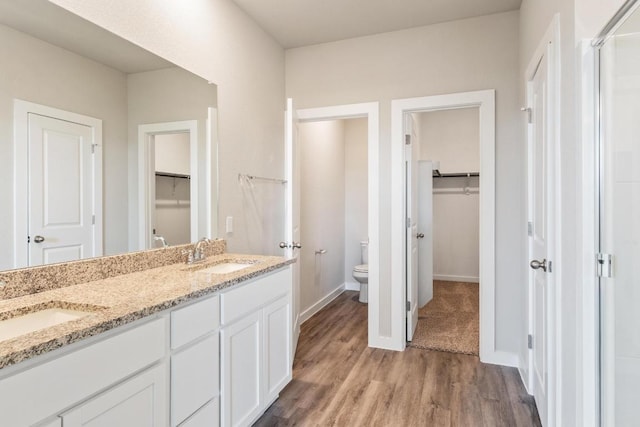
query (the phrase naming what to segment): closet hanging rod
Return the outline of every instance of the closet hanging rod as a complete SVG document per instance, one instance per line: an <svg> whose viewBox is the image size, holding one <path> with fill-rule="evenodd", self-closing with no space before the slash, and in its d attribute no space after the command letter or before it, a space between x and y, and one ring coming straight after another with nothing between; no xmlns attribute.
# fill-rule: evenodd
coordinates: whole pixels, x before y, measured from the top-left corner
<svg viewBox="0 0 640 427"><path fill-rule="evenodd" d="M189 179L190 179L190 175L184 174L180 174L165 172L155 172L156 177L157 176L174 178Z"/></svg>
<svg viewBox="0 0 640 427"><path fill-rule="evenodd" d="M435 178L439 178L460 177L478 177L480 176L479 172L472 172L450 173L441 173L437 170L433 170L433 177Z"/></svg>
<svg viewBox="0 0 640 427"><path fill-rule="evenodd" d="M243 177L249 180L259 180L263 181L274 182L282 184L286 184L287 180L275 178L264 177L256 176L245 174L238 174L238 178L240 181Z"/></svg>

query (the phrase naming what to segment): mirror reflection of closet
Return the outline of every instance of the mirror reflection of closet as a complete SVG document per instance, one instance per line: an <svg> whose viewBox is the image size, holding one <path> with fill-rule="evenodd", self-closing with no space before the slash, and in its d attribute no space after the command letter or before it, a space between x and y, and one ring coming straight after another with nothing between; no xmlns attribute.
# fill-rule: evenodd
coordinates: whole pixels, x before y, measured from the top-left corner
<svg viewBox="0 0 640 427"><path fill-rule="evenodd" d="M155 135L153 145L155 164L155 208L151 214L156 247L165 244L185 244L191 242L191 205L190 180L191 176L190 165L190 137L188 133L172 133Z"/></svg>

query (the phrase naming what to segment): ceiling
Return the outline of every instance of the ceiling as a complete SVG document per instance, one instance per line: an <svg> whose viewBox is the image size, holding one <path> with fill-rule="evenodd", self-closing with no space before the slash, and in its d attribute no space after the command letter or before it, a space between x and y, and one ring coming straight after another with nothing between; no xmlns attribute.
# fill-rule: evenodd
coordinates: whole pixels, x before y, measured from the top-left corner
<svg viewBox="0 0 640 427"><path fill-rule="evenodd" d="M237 4L282 45L286 48L291 48L381 33L449 21L520 9L521 0L234 0Z"/></svg>
<svg viewBox="0 0 640 427"><path fill-rule="evenodd" d="M0 0L0 23L50 43L126 73L133 73L160 69L175 66L169 62L55 5L45 0Z"/></svg>

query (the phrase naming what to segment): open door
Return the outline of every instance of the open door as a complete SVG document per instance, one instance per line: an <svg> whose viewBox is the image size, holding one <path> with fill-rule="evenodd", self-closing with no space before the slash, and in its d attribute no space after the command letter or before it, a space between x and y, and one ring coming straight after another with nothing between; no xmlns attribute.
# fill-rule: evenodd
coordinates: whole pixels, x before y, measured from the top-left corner
<svg viewBox="0 0 640 427"><path fill-rule="evenodd" d="M280 247L284 249L284 256L298 258L292 266L293 291L292 300L292 317L293 327L291 360L293 361L300 332L299 318L300 312L300 262L299 258L300 240L300 179L297 140L297 120L293 107L293 100L288 97L285 118L285 176L288 184L286 191L285 201L286 205L285 210L285 232L284 241L280 243Z"/></svg>
<svg viewBox="0 0 640 427"><path fill-rule="evenodd" d="M418 161L418 235L417 233L418 243L418 309L427 304L433 297L433 161Z"/></svg>
<svg viewBox="0 0 640 427"><path fill-rule="evenodd" d="M405 154L406 192L405 198L406 214L407 218L406 223L406 257L407 263L406 267L407 305L407 341L411 341L418 322L418 208L418 167L419 145L416 136L414 121L412 114L405 114Z"/></svg>

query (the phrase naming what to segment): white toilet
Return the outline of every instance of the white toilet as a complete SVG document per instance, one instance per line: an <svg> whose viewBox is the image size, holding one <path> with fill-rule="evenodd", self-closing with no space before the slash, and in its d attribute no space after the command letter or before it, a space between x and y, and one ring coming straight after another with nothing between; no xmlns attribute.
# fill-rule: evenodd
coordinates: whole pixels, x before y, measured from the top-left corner
<svg viewBox="0 0 640 427"><path fill-rule="evenodd" d="M362 264L355 266L353 270L353 276L360 284L360 288L359 301L364 303L368 303L368 241L363 241L360 243L361 247L361 260Z"/></svg>

